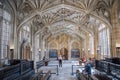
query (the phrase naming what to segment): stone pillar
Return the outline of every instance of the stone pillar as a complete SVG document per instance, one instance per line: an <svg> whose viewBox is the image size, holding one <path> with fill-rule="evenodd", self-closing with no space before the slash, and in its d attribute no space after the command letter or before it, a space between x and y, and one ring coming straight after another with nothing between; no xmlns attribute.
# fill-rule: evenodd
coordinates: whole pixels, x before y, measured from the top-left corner
<svg viewBox="0 0 120 80"><path fill-rule="evenodd" d="M19 48L20 50L18 43L19 45L18 40L19 36L18 38L19 32L17 31L17 27L16 16L16 12L14 16L13 27L14 27L13 30L13 37L14 35L13 40L14 44L13 42L14 51L14 55L13 53L14 59L19 59L20 57L19 53L20 54Z"/></svg>
<svg viewBox="0 0 120 80"><path fill-rule="evenodd" d="M33 33L32 36L33 34L32 39L32 60L34 60L34 70L36 67L36 59L35 58L36 54L35 51L36 53L35 48L35 43L36 39L35 41L35 35Z"/></svg>
<svg viewBox="0 0 120 80"><path fill-rule="evenodd" d="M71 45L72 47L71 39L69 37L68 48L68 60L72 59L71 58Z"/></svg>
<svg viewBox="0 0 120 80"><path fill-rule="evenodd" d="M81 53L80 51L81 55L81 57L82 59L85 55L85 40L83 38L81 41Z"/></svg>
<svg viewBox="0 0 120 80"><path fill-rule="evenodd" d="M44 43L45 42L43 38L43 35L41 38L41 59L42 57L42 60L45 55L45 52L44 54L45 50Z"/></svg>
<svg viewBox="0 0 120 80"><path fill-rule="evenodd" d="M0 59L4 58L3 57L2 48L2 25L3 17L3 13L1 12L3 12L0 6ZM0 66L2 66L2 60L0 60Z"/></svg>
<svg viewBox="0 0 120 80"><path fill-rule="evenodd" d="M39 60L43 59L42 58L41 51L41 34L39 34Z"/></svg>
<svg viewBox="0 0 120 80"><path fill-rule="evenodd" d="M60 54L61 47L60 40L61 42L60 38L61 40L60 35L57 40L59 41L57 41L58 51L58 57Z"/></svg>
<svg viewBox="0 0 120 80"><path fill-rule="evenodd" d="M90 53L89 48L90 50L89 45L89 41L90 43L89 38L89 34L87 34L86 37L86 56L84 56L88 59L90 55Z"/></svg>
<svg viewBox="0 0 120 80"><path fill-rule="evenodd" d="M33 47L34 45L33 49L34 51L33 50L34 54L35 59L34 59L37 63L39 60L39 35L34 35L34 38L35 36Z"/></svg>
<svg viewBox="0 0 120 80"><path fill-rule="evenodd" d="M35 38L34 29L32 25L31 32L31 36L32 48L31 52L32 50L32 60L35 60Z"/></svg>
<svg viewBox="0 0 120 80"><path fill-rule="evenodd" d="M50 58L49 57L48 45L47 39L46 37L45 42L45 52L46 58Z"/></svg>
<svg viewBox="0 0 120 80"><path fill-rule="evenodd" d="M46 45L45 40L45 39L43 39L43 56L47 57L46 56L46 50L45 43Z"/></svg>
<svg viewBox="0 0 120 80"><path fill-rule="evenodd" d="M80 51L81 55L81 58L85 57L84 56L84 41L82 39L81 44L81 53Z"/></svg>
<svg viewBox="0 0 120 80"><path fill-rule="evenodd" d="M119 2L118 1L120 0L115 0L114 4L113 5L111 15L111 19L112 27L110 31L111 31L111 35L110 33L111 37L111 53L112 57L118 57L116 51L116 45L119 44L120 44L120 26L118 16L118 8Z"/></svg>
<svg viewBox="0 0 120 80"><path fill-rule="evenodd" d="M83 43L84 41L84 56L82 57L86 57L87 55L86 56L87 50L87 46L86 48L87 44L86 39L84 39Z"/></svg>
<svg viewBox="0 0 120 80"><path fill-rule="evenodd" d="M115 38L116 34L115 36L115 30L113 29L111 31L110 29L111 32L110 33L111 37L110 35L111 39L111 48L110 49L111 53L111 57L115 57L116 55L116 36Z"/></svg>
<svg viewBox="0 0 120 80"><path fill-rule="evenodd" d="M0 59L4 58L3 57L2 52L2 22L3 18L2 13L0 13ZM1 12L1 9L0 11Z"/></svg>
<svg viewBox="0 0 120 80"><path fill-rule="evenodd" d="M98 33L97 31L94 35L94 56L97 60L98 58L98 50L97 52L98 48L97 50L98 46Z"/></svg>
<svg viewBox="0 0 120 80"><path fill-rule="evenodd" d="M33 25L31 25L30 30L30 42L31 46L30 55L30 60L32 60L32 54L33 56L32 49L33 49L32 46L33 46L32 43L32 38L33 34L32 36L33 32Z"/></svg>

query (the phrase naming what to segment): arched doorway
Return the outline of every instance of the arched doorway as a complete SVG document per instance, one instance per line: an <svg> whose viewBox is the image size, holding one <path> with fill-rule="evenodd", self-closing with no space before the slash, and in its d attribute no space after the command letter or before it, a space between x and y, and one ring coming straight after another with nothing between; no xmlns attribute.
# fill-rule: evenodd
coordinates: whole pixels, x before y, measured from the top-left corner
<svg viewBox="0 0 120 80"><path fill-rule="evenodd" d="M65 48L61 48L60 53L62 56L63 60L68 60L68 50Z"/></svg>
<svg viewBox="0 0 120 80"><path fill-rule="evenodd" d="M27 45L24 51L26 52L24 52L25 56L26 61L27 60L30 60L30 47L28 46Z"/></svg>
<svg viewBox="0 0 120 80"><path fill-rule="evenodd" d="M25 41L23 41L20 47L20 59L24 59L29 60L31 59L31 54L32 56L31 51L31 47L29 43Z"/></svg>

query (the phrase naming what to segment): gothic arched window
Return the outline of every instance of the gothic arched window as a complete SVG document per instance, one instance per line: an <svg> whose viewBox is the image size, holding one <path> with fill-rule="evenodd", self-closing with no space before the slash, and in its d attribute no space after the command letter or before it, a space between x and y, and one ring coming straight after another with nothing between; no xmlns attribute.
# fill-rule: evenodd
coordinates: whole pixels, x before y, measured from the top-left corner
<svg viewBox="0 0 120 80"><path fill-rule="evenodd" d="M11 16L7 11L3 10L3 14L2 27L2 34L1 43L2 41L1 48L1 54L2 52L1 58L8 57L9 50L10 40L10 33L11 29L10 31L11 27Z"/></svg>
<svg viewBox="0 0 120 80"><path fill-rule="evenodd" d="M107 27L103 24L101 24L99 28L99 32L98 37L99 35L99 40L100 52L101 58L110 57L110 37L109 33L110 35L109 28Z"/></svg>

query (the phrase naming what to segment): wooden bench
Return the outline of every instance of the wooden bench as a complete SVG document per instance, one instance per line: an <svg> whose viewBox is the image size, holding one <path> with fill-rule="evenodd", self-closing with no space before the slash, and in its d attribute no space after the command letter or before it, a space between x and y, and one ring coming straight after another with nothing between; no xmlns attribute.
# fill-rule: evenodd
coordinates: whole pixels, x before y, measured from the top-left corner
<svg viewBox="0 0 120 80"><path fill-rule="evenodd" d="M51 71L48 71L42 78L41 80L49 80L51 75Z"/></svg>
<svg viewBox="0 0 120 80"><path fill-rule="evenodd" d="M36 62L37 73L38 71L38 69L43 66L45 65L44 61L43 60Z"/></svg>
<svg viewBox="0 0 120 80"><path fill-rule="evenodd" d="M98 80L111 80L113 79L109 77L105 74L95 74L94 76L98 78Z"/></svg>
<svg viewBox="0 0 120 80"><path fill-rule="evenodd" d="M30 80L41 80L41 79L43 76L43 71L41 69L41 71L31 77Z"/></svg>
<svg viewBox="0 0 120 80"><path fill-rule="evenodd" d="M118 79L119 80L120 80L120 75L119 77L120 71L120 64L117 64L109 62L102 60L97 60L95 61L96 65L95 67L98 71L102 72L106 73L106 74Z"/></svg>
<svg viewBox="0 0 120 80"><path fill-rule="evenodd" d="M97 80L99 79L94 76L92 76L88 79L91 80Z"/></svg>
<svg viewBox="0 0 120 80"><path fill-rule="evenodd" d="M44 75L43 76L43 71L41 69L41 71L31 77L30 80L49 80L51 75L51 71L49 71Z"/></svg>
<svg viewBox="0 0 120 80"><path fill-rule="evenodd" d="M80 73L80 71L78 70L76 70L76 76L78 80L100 80L98 79L93 75L91 75L89 76L90 75Z"/></svg>

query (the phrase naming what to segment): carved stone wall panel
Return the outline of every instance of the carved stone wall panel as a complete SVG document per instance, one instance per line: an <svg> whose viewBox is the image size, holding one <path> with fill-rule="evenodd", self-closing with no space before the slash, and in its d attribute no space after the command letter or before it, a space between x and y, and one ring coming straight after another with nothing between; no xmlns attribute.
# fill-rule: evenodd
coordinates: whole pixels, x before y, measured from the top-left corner
<svg viewBox="0 0 120 80"><path fill-rule="evenodd" d="M72 49L76 49L81 50L81 41L77 40L77 37L76 40L74 36L72 36L68 35L63 33L64 34L59 35L55 37L51 36L52 37L48 37L50 38L46 40L48 40L48 44L49 46L48 45L49 50L54 49L58 50L58 54L61 54L63 58L63 59L67 60L65 59L71 59L71 51Z"/></svg>

